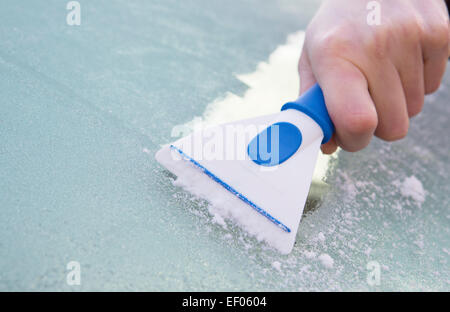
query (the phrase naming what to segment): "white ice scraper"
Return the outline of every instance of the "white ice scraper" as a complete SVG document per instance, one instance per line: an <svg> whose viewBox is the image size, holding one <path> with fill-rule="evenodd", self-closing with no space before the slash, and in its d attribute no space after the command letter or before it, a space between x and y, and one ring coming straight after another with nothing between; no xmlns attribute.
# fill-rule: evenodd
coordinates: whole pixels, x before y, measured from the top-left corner
<svg viewBox="0 0 450 312"><path fill-rule="evenodd" d="M156 155L156 159L164 166L178 177L176 183L188 191L211 202L211 212L224 218L231 219L251 234L264 241L284 254L291 252L294 244L297 231L309 190L314 169L320 146L331 138L334 128L326 108L322 91L319 86L315 85L297 100L283 105L280 113L224 124L195 131L190 135L162 148Z"/></svg>

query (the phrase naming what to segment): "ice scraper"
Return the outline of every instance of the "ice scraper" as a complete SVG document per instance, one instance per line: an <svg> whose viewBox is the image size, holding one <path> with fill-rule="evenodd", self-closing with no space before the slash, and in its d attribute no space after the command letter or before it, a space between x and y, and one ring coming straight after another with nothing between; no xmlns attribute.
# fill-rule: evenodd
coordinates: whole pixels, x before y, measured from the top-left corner
<svg viewBox="0 0 450 312"><path fill-rule="evenodd" d="M213 126L195 131L190 135L162 148L155 156L160 163L178 177L175 183L193 194L210 202L210 211L222 218L231 219L249 233L264 241L284 254L290 253L294 245L297 231L309 190L315 165L321 145L330 140L334 131L334 126L328 114L321 89L317 84L295 101L284 104L279 113Z"/></svg>

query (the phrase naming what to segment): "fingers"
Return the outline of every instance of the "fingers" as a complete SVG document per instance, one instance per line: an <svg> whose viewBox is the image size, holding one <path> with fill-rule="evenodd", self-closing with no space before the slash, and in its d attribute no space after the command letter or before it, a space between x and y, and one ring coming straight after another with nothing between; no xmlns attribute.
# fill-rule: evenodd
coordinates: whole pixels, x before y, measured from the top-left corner
<svg viewBox="0 0 450 312"><path fill-rule="evenodd" d="M331 154L335 152L337 150L338 146L336 142L335 135L333 135L333 137L326 143L321 146L321 149L324 154Z"/></svg>
<svg viewBox="0 0 450 312"><path fill-rule="evenodd" d="M307 52L304 49L299 61L298 68L299 73L300 77L300 95L301 95L312 87L316 82L316 80L312 71L311 66ZM337 149L337 144L335 140L335 136L334 133L331 140L321 146L321 149L324 154L330 154L334 153Z"/></svg>
<svg viewBox="0 0 450 312"><path fill-rule="evenodd" d="M441 49L433 51L425 51L424 60L424 77L425 93L428 94L435 92L439 87L445 73L449 51L448 53L448 47L444 48L446 49Z"/></svg>
<svg viewBox="0 0 450 312"><path fill-rule="evenodd" d="M407 107L408 117L413 117L420 113L423 107L424 103L425 90L423 58L420 46L416 46L409 49L410 53L403 55L401 59L397 61L397 66L399 73Z"/></svg>
<svg viewBox="0 0 450 312"><path fill-rule="evenodd" d="M316 80L312 71L311 66L308 55L306 51L306 49L303 49L298 65L298 70L300 78L300 95L301 95L312 87L316 82Z"/></svg>
<svg viewBox="0 0 450 312"><path fill-rule="evenodd" d="M368 76L370 93L375 104L376 110L378 117L378 124L375 133L376 136L388 141L392 141L400 139L406 136L409 126L409 120L406 102L401 80L396 68L389 60L385 60L370 70Z"/></svg>
<svg viewBox="0 0 450 312"><path fill-rule="evenodd" d="M376 113L368 91L364 76L352 65L343 62L340 66L335 66L335 71L326 71L320 84L322 88L329 113L336 127L339 138L340 145L345 149L351 151L356 151L365 147L370 141L376 126ZM300 85L300 94L302 94L314 85L316 81L307 52L303 50L299 63ZM336 133L331 140L321 146L323 154L331 154L335 152L338 146ZM358 94L351 86L358 80L362 91ZM365 102L368 109L360 108ZM351 98L353 94L353 101Z"/></svg>
<svg viewBox="0 0 450 312"><path fill-rule="evenodd" d="M315 76L324 93L325 100L330 117L335 125L336 131L335 141L322 148L326 151L331 151L337 144L347 151L357 151L368 145L372 137L377 126L377 115L374 104L369 93L367 81L365 77L357 67L345 60L338 58L331 58L326 61L323 60L315 66Z"/></svg>
<svg viewBox="0 0 450 312"><path fill-rule="evenodd" d="M428 10L430 9L424 11L428 21L426 25L424 31L427 35L422 37L422 50L424 66L424 74L425 92L428 94L435 92L439 87L445 72L448 59L450 55L450 31L447 12L444 10ZM433 5L443 5L441 2L429 2Z"/></svg>
<svg viewBox="0 0 450 312"><path fill-rule="evenodd" d="M353 18L362 8L358 6L341 8L339 1L326 1L308 28L304 50L299 63L299 70L301 78L301 93L308 89L317 81L323 90L328 111L336 129L336 134L329 143L323 145L322 150L326 153L332 152L339 146L348 151L356 151L365 147L374 134L385 140L391 141L403 138L408 132L410 118L422 111L425 95L437 90L444 75L450 50L450 34L448 13L442 0L433 1L411 0L412 1L388 2L383 6L383 24L379 27L367 27Z"/></svg>

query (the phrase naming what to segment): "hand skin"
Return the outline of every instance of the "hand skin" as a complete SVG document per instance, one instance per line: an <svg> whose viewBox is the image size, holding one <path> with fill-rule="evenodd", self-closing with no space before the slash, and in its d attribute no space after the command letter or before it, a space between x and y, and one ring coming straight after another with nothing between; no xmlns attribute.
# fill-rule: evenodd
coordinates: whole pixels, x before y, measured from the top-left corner
<svg viewBox="0 0 450 312"><path fill-rule="evenodd" d="M378 0L381 6L381 25L368 25L367 18L369 11L366 7L369 0L325 0L307 29L305 42L299 64L299 71L301 83L301 94L318 82L324 93L325 101L331 118L336 128L336 133L330 141L322 146L322 151L327 154L331 154L339 147L351 152L360 150L367 146L374 135L387 141L393 141L405 137L408 131L410 118L420 113L424 103L424 95L436 91L439 87L444 74L449 54L450 33L448 12L444 0Z"/></svg>

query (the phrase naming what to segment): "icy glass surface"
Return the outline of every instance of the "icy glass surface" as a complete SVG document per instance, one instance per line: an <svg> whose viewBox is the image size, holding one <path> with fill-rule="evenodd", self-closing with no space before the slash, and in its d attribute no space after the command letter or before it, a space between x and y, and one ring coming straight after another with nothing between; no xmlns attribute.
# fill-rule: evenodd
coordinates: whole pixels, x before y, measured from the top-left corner
<svg viewBox="0 0 450 312"><path fill-rule="evenodd" d="M207 205L172 185L173 177L156 163L153 156L162 144L170 142L172 128L203 114L208 104L230 92L242 95L248 87L236 78L237 74L250 73L293 33L305 27L319 3L313 0L291 1L229 1L109 0L81 1L81 26L67 26L66 1L49 0L29 1L2 0L0 7L0 290L173 290L450 290L450 168L449 107L450 76L447 72L443 87L427 100L423 113L413 120L408 138L394 144L374 140L366 150L355 154L342 152L333 160L326 180L330 189L320 200L311 200L300 226L296 245L291 255L283 256L257 242L229 223L218 224L209 213ZM66 284L67 265L72 260L81 264L81 286L70 286ZM374 267L379 266L379 284L370 279Z"/></svg>

